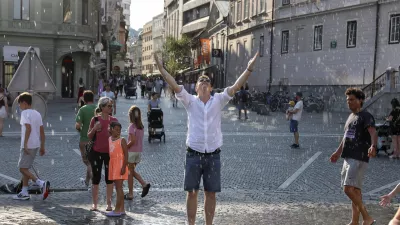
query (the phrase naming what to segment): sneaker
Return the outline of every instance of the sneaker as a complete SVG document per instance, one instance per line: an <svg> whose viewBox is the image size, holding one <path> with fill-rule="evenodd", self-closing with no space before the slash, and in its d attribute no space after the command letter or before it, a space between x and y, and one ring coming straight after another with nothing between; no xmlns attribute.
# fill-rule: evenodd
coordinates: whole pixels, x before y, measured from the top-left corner
<svg viewBox="0 0 400 225"><path fill-rule="evenodd" d="M29 194L27 194L20 192L20 193L14 196L13 197L14 200L29 200L30 198Z"/></svg>
<svg viewBox="0 0 400 225"><path fill-rule="evenodd" d="M294 144L293 143L292 148L298 148L301 147L297 144Z"/></svg>
<svg viewBox="0 0 400 225"><path fill-rule="evenodd" d="M148 193L151 186L149 182L144 188L143 186L143 190L141 196L142 198L146 196Z"/></svg>
<svg viewBox="0 0 400 225"><path fill-rule="evenodd" d="M42 196L44 201L48 196L50 191L50 183L49 181L45 181L43 185L42 192Z"/></svg>

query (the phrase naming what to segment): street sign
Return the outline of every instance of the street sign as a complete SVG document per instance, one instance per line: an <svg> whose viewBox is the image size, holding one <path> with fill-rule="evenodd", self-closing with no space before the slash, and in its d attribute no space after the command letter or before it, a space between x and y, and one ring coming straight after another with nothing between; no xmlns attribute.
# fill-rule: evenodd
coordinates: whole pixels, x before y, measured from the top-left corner
<svg viewBox="0 0 400 225"><path fill-rule="evenodd" d="M222 50L220 49L212 49L212 57L221 58L222 56Z"/></svg>
<svg viewBox="0 0 400 225"><path fill-rule="evenodd" d="M43 120L47 115L47 105L43 97L36 93L33 93L32 96L32 104L31 108L37 110L41 115ZM18 101L18 98L16 98L13 103L12 106L12 118L16 120L19 123L21 115L22 110L20 109Z"/></svg>
<svg viewBox="0 0 400 225"><path fill-rule="evenodd" d="M23 92L27 91L44 92L52 93L56 91L56 86L50 76L46 68L33 47L29 47L17 70L13 76L11 81L7 88L9 92Z"/></svg>

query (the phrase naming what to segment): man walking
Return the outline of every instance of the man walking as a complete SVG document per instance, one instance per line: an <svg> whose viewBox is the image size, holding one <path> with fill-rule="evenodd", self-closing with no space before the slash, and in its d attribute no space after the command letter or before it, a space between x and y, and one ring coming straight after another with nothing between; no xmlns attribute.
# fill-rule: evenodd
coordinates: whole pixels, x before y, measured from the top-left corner
<svg viewBox="0 0 400 225"><path fill-rule="evenodd" d="M238 110L238 118L240 121L241 117L241 111L244 110L245 117L246 121L248 119L247 112L247 105L249 97L249 95L248 91L245 90L243 86L242 86L238 94L239 99Z"/></svg>
<svg viewBox="0 0 400 225"><path fill-rule="evenodd" d="M238 79L233 86L227 88L221 93L217 93L213 96L211 96L212 87L210 77L203 75L198 78L196 85L197 96L189 94L182 86L177 84L174 78L163 68L163 64L158 58L156 54L154 56L156 60L158 68L165 80L176 94L176 96L183 104L188 114L188 128L186 144L187 148L185 167L184 190L187 191L187 215L189 225L194 225L196 219L198 191L201 178L203 178L205 200L204 207L206 225L212 225L216 206L216 192L221 192L221 176L220 171L221 167L220 158L221 147L223 143L221 128L221 114L224 107L239 89L243 86L250 75L253 69L258 53L250 61L246 70Z"/></svg>
<svg viewBox="0 0 400 225"><path fill-rule="evenodd" d="M352 88L346 89L347 103L349 108L352 112L348 118L345 125L345 134L337 150L332 155L329 160L335 164L340 156L344 158L344 162L342 172L342 184L345 194L349 197L352 202L352 220L349 225L359 225L359 216L361 212L363 219L363 225L369 225L377 223L368 213L362 201L362 195L361 190L365 172L367 168L370 157L375 157L376 153L377 136L375 126L375 122L373 117L369 112L362 110L363 102L365 99L365 94L360 89Z"/></svg>
<svg viewBox="0 0 400 225"><path fill-rule="evenodd" d="M292 119L290 121L290 132L294 134L294 144L291 145L292 148L298 148L300 147L299 142L299 137L298 124L301 119L303 110L302 92L297 92L296 95L296 100L297 102L293 110L288 111L288 115L292 115Z"/></svg>
<svg viewBox="0 0 400 225"><path fill-rule="evenodd" d="M90 163L87 158L85 154L85 145L88 144L89 140L88 135L87 137L89 127L91 120L95 115L96 106L94 103L94 95L92 91L85 91L83 95L83 97L85 104L86 105L81 108L80 108L76 117L76 126L75 124L76 129L80 132L80 138L79 147L81 154L82 160L86 167L86 176L84 182L87 188L89 188L90 181L92 176L92 172Z"/></svg>

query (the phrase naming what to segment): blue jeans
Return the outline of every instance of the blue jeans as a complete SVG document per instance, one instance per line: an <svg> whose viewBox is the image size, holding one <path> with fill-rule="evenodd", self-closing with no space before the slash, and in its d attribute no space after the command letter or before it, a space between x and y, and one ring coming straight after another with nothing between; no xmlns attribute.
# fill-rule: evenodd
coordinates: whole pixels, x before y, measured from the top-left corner
<svg viewBox="0 0 400 225"><path fill-rule="evenodd" d="M199 190L201 176L203 179L204 191L211 192L221 192L221 175L220 171L221 167L220 158L220 154L202 155L198 153L192 152L187 152L186 155L185 167L184 188L185 191L194 191Z"/></svg>

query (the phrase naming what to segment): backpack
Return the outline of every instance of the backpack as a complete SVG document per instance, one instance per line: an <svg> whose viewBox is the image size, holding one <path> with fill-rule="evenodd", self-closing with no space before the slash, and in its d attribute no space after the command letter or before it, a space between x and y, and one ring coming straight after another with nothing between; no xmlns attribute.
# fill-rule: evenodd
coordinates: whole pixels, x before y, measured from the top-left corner
<svg viewBox="0 0 400 225"><path fill-rule="evenodd" d="M240 98L241 102L247 102L249 98L249 93L246 91L242 91L241 93L241 97Z"/></svg>

